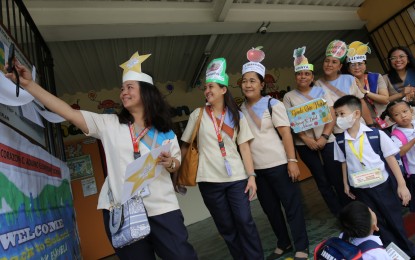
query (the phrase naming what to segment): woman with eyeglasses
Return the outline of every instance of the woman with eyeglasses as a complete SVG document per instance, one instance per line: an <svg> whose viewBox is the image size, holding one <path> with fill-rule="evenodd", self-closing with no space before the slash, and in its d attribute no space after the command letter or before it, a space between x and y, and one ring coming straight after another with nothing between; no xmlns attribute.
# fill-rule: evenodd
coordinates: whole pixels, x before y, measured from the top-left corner
<svg viewBox="0 0 415 260"><path fill-rule="evenodd" d="M366 72L366 53L370 53L370 49L368 45L358 41L354 41L348 46L347 63L347 69L349 73L355 77L357 86L364 96L364 100L369 108L372 119L382 128L389 126L384 121L379 118L389 102L389 93L385 82L382 76L378 73Z"/></svg>
<svg viewBox="0 0 415 260"><path fill-rule="evenodd" d="M391 102L406 97L406 100L409 102L413 101L415 93L415 59L413 55L407 47L399 46L398 47L394 47L389 51L388 56L389 69L388 74L384 75L384 78L387 84L388 89L389 93L389 101Z"/></svg>

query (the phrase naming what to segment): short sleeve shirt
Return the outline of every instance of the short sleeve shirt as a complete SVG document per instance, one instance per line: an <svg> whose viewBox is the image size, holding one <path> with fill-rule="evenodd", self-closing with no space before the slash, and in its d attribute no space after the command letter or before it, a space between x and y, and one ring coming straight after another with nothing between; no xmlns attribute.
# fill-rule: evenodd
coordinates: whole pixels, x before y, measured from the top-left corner
<svg viewBox="0 0 415 260"><path fill-rule="evenodd" d="M108 196L108 188L110 183L115 202L121 202L122 193L122 189L124 182L124 175L128 164L134 161L133 148L130 132L127 124L120 124L116 115L112 114L99 114L86 111L81 111L87 124L89 132L86 136L91 136L101 140L105 151L108 175L100 192L98 203L98 209L109 209L110 203ZM172 183L170 174L164 167L161 173L148 187L151 194L143 199L149 217L162 214L179 209L179 205ZM158 132L156 141L158 146L171 142L170 152L173 157L181 162L181 157L180 148L176 136L172 130L166 133ZM139 146L141 154L150 153L151 145L140 141ZM152 138L155 136L155 129L151 128L147 134Z"/></svg>
<svg viewBox="0 0 415 260"><path fill-rule="evenodd" d="M277 133L275 128L283 126L288 127L290 126L286 110L282 102L271 98L272 120L269 112L268 105L269 96L266 97L263 97L256 103L252 107L249 113L245 102L241 105L241 109L246 118L254 137L250 142L250 147L253 159L255 169L265 169L288 163L287 162L287 158L283 144Z"/></svg>
<svg viewBox="0 0 415 260"><path fill-rule="evenodd" d="M346 74L342 74L336 79L332 81L326 81L330 84L342 92L347 95L353 95L361 99L365 96L364 95L360 90L356 84L355 78L353 76ZM330 95L333 102L337 101L340 97L339 95L324 84L323 81L319 80L315 83L320 86ZM341 133L344 131L341 129L336 125L335 125L333 131L335 133ZM362 117L360 122L364 123L364 121Z"/></svg>
<svg viewBox="0 0 415 260"><path fill-rule="evenodd" d="M303 95L297 90L292 90L284 95L283 103L287 109L292 107L297 106L310 101L308 98ZM310 91L308 95L313 99L322 98L327 101L327 105L332 108L333 102L330 95L323 88L319 86L313 86ZM312 129L304 131L307 136L313 138L320 138L321 134L322 134L324 129L324 125L322 126L318 126ZM306 145L298 136L299 135L294 135L294 140L296 145ZM334 142L335 138L333 134L330 134L328 143Z"/></svg>
<svg viewBox="0 0 415 260"><path fill-rule="evenodd" d="M363 150L363 154L362 161L366 168L367 169L372 169L379 168L383 175L384 182L386 181L389 175L386 169L385 164L382 160L380 156L373 150L369 142L366 132L374 131L365 125L361 124L359 130L355 138L351 137L347 131L344 132L345 138L345 149L346 157L336 142L334 148L334 160L342 162L346 162L347 166L347 170L349 183L352 183L351 174L365 170L356 155L354 154L349 146L348 141L350 140L356 151L359 153L361 148ZM383 131L379 131L380 140L380 147L383 154L384 158L397 154L399 150L390 138ZM361 186L360 188L372 188L382 183L376 183L378 184ZM360 136L364 134L363 149L360 145Z"/></svg>
<svg viewBox="0 0 415 260"><path fill-rule="evenodd" d="M405 155L408 161L409 173L411 174L415 174L415 149L413 146ZM412 126L412 128L402 128L398 126L396 128L402 132L406 137L407 141L409 141L415 138L415 130ZM402 147L402 142L395 136L391 136L391 138L394 142L398 148ZM415 126L415 119L413 122L412 120L412 125Z"/></svg>
<svg viewBox="0 0 415 260"><path fill-rule="evenodd" d="M246 118L240 112L239 131L235 131L232 137L227 134L222 130L221 134L224 144L226 152L226 158L231 167L232 175L228 176L224 160L219 147L218 140L212 119L210 115L205 108L201 108L204 109L197 138L198 143L199 161L196 182L230 182L245 179L248 177L243 163L237 149L237 145L247 142L253 138L252 133L248 125ZM199 115L200 108L193 110L190 116L185 130L182 135L181 140L188 143L190 142L191 136ZM224 124L228 125L229 127L234 128L234 124L230 112L226 109Z"/></svg>

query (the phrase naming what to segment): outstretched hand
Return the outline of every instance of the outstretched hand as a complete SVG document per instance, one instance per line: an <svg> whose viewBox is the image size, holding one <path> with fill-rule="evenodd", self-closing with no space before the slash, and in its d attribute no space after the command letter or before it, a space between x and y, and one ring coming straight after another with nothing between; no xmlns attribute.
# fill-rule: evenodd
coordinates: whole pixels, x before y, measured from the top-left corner
<svg viewBox="0 0 415 260"><path fill-rule="evenodd" d="M19 74L20 85L24 88L25 88L33 81L31 71L20 63L16 58L15 61L15 66L18 76ZM17 82L17 79L15 73L11 72L12 73L6 73L5 76L14 82ZM9 65L7 62L5 68L7 72L7 69Z"/></svg>

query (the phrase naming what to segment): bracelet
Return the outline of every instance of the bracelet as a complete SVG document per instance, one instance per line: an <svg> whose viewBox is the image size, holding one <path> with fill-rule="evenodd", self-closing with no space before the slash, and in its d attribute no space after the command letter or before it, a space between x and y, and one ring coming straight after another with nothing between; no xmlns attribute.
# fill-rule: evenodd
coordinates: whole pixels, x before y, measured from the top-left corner
<svg viewBox="0 0 415 260"><path fill-rule="evenodd" d="M173 168L174 159L172 159L170 165L166 168L173 169L174 167Z"/></svg>
<svg viewBox="0 0 415 260"><path fill-rule="evenodd" d="M255 172L252 173L247 175L249 176L247 177L251 177L252 176L256 178L257 176Z"/></svg>
<svg viewBox="0 0 415 260"><path fill-rule="evenodd" d="M324 133L320 135L325 138L326 140L330 140L329 139L330 136L326 134L325 135Z"/></svg>
<svg viewBox="0 0 415 260"><path fill-rule="evenodd" d="M288 158L287 161L290 162L296 162L297 164L298 160L296 159L294 159Z"/></svg>

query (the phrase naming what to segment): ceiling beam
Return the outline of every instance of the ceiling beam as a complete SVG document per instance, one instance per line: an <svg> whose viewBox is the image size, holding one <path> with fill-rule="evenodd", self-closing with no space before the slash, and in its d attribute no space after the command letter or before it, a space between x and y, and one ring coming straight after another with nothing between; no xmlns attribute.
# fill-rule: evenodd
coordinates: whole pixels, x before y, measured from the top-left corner
<svg viewBox="0 0 415 260"><path fill-rule="evenodd" d="M214 4L213 11L214 17L216 21L221 22L225 21L225 19L232 5L233 1L234 0L216 0Z"/></svg>

